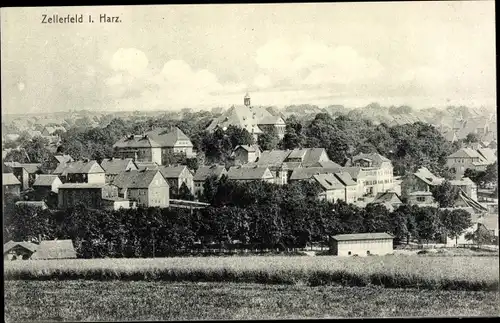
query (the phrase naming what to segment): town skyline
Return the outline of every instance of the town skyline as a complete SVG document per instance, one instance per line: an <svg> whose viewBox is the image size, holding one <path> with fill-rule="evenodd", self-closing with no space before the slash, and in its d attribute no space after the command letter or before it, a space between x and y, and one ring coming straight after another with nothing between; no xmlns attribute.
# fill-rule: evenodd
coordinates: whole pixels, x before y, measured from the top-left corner
<svg viewBox="0 0 500 323"><path fill-rule="evenodd" d="M2 8L2 98L3 114L53 112L77 110L106 111L152 111L190 109L201 110L243 104L243 95L249 91L254 105L283 107L287 105L309 104L318 106L341 105L350 108L362 107L374 102L387 106L408 105L416 109L464 105L475 108L496 109L496 98L494 1L475 2L367 3L238 5L30 8ZM103 14L120 17L122 23L70 24L41 24L42 15L91 15L98 17ZM8 46L19 39L24 39L20 46ZM15 22L21 19L27 23L21 28Z"/></svg>

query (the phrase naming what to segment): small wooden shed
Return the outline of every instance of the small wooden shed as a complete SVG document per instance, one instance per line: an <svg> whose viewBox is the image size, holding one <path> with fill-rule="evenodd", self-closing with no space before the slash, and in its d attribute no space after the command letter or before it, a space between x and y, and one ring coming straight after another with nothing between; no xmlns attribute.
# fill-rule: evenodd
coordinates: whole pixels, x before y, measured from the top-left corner
<svg viewBox="0 0 500 323"><path fill-rule="evenodd" d="M347 234L336 235L332 237L330 248L334 255L343 256L352 256L356 255L360 256L375 255L385 255L393 252L393 242L394 236L384 232L385 233L369 233Z"/></svg>
<svg viewBox="0 0 500 323"><path fill-rule="evenodd" d="M4 244L4 260L25 260L30 259L32 255L38 249L38 245L33 243L24 241L22 242L15 242L11 240Z"/></svg>

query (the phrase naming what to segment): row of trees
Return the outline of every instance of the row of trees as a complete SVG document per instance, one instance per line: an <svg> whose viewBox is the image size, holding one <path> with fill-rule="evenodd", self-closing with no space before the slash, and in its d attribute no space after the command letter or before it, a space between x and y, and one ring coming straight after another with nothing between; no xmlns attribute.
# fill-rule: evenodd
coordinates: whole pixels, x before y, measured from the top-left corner
<svg viewBox="0 0 500 323"><path fill-rule="evenodd" d="M258 249L276 248L283 250L302 248L311 243L327 243L332 235L339 234L367 232L389 232L396 236L396 243L413 239L424 241L440 240L444 236L457 237L471 226L470 214L464 210L444 211L429 207L403 206L391 212L379 204L370 204L365 209L340 201L334 203L317 200L318 186L312 183L295 183L285 186L280 186L263 182L239 183L222 179L219 183L212 177L204 185L204 199L211 202L211 206L201 210L145 208L115 211L93 210L80 206L70 210L43 210L10 205L4 209L4 242L10 240L19 241L41 237L45 239L72 239L81 255L85 257L136 257L173 255L199 246L209 248L212 243L228 247L239 243L239 248Z"/></svg>

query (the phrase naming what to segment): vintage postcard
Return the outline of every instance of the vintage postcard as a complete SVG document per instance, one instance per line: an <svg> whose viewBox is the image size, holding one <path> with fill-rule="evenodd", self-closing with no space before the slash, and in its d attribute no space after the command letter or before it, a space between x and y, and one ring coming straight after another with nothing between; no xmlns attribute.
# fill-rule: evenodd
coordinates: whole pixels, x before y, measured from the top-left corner
<svg viewBox="0 0 500 323"><path fill-rule="evenodd" d="M1 106L5 322L86 321L133 321L425 317L495 317L500 315L499 266L495 13L495 1L232 4L41 7L1 8Z"/></svg>

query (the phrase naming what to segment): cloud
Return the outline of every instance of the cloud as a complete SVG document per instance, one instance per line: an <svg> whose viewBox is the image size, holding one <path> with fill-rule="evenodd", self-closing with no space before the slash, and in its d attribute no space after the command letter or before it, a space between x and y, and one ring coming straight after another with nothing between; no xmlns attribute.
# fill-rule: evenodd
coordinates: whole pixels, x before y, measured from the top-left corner
<svg viewBox="0 0 500 323"><path fill-rule="evenodd" d="M267 43L257 50L255 60L262 74L255 78L254 84L260 88L275 87L280 84L285 84L298 87L306 85L318 86L322 87L333 84L349 84L359 82L364 82L368 79L376 78L384 71L384 67L375 59L364 57L351 47L345 46L332 47L317 41L309 41L293 46L283 40L275 40Z"/></svg>
<svg viewBox="0 0 500 323"><path fill-rule="evenodd" d="M132 75L137 76L143 73L146 69L149 63L147 58L145 54L141 51L137 49L133 48L120 48L115 52L111 58L110 64L111 68L115 71L123 71L127 72Z"/></svg>
<svg viewBox="0 0 500 323"><path fill-rule="evenodd" d="M207 69L194 70L186 61L177 59L168 60L158 73L148 68L148 60L145 54L135 49L119 50L111 57L110 66L116 72L105 79L105 83L108 95L114 99L117 105L125 107L132 106L145 107L150 109L160 107L178 107L216 104L221 97L233 93L241 93L247 86L242 83L221 83L216 75Z"/></svg>

